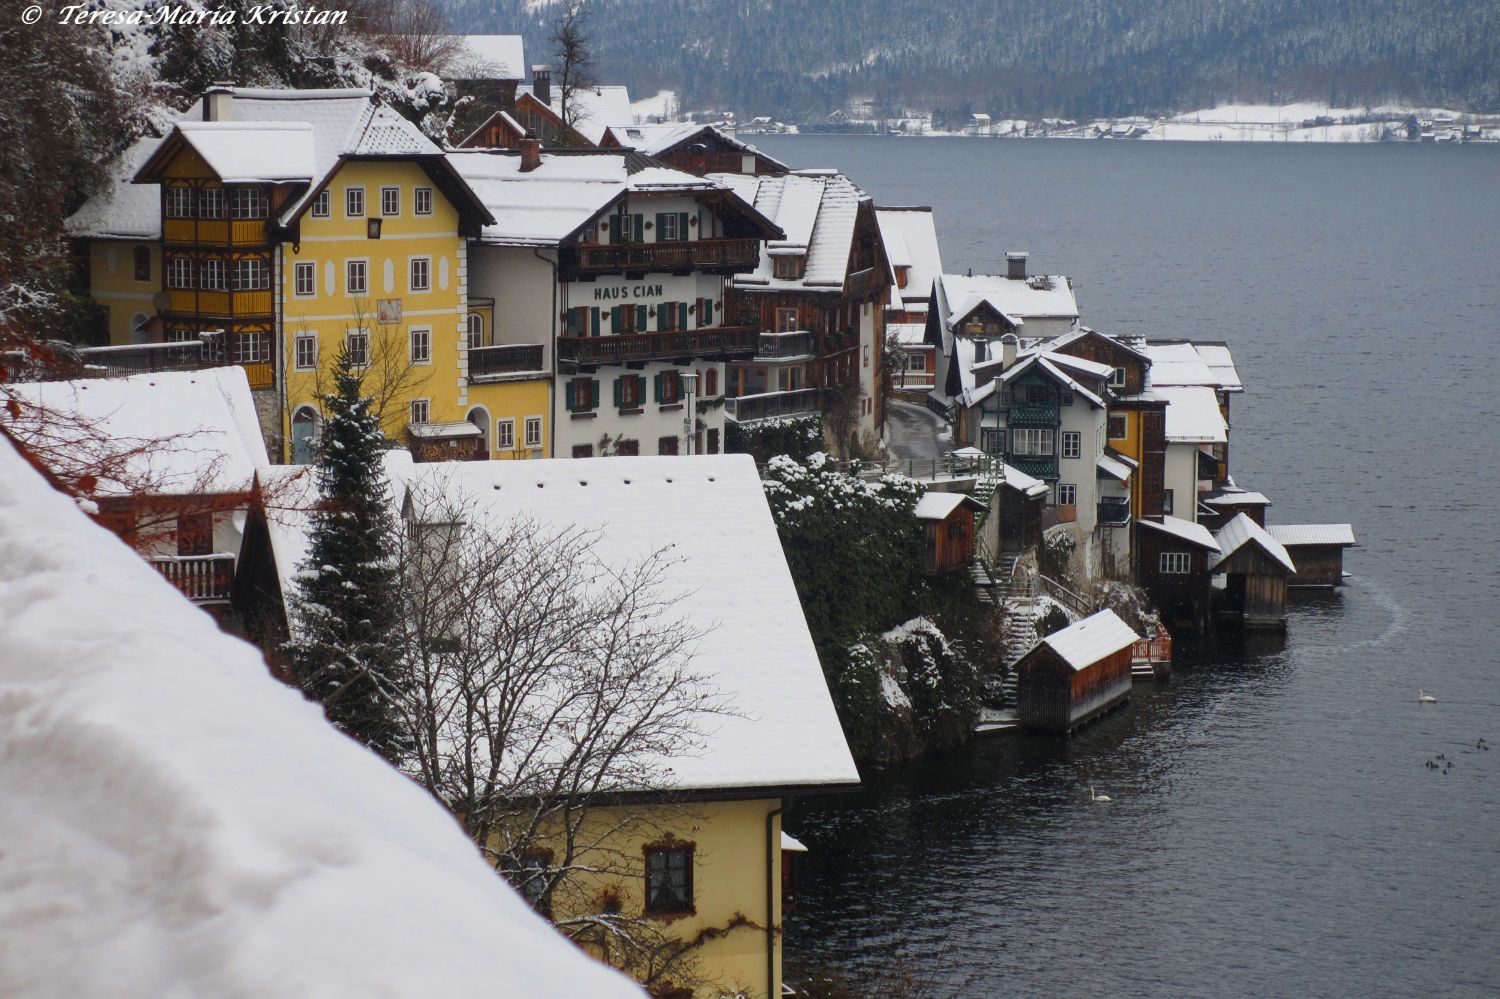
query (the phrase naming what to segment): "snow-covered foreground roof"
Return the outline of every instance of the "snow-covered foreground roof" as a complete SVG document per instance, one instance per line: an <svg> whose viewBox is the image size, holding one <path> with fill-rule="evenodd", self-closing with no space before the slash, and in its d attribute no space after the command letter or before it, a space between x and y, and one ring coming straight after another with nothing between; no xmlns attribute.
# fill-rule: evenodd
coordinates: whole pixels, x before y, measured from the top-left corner
<svg viewBox="0 0 1500 999"><path fill-rule="evenodd" d="M924 309L930 298L934 280L942 271L941 257L932 209L923 207L877 207L876 214L881 234L892 268L907 267L906 287L893 289L894 302L900 301Z"/></svg>
<svg viewBox="0 0 1500 999"><path fill-rule="evenodd" d="M1214 390L1205 386L1156 386L1153 391L1156 397L1167 402L1165 437L1170 442L1207 443L1225 443L1227 439L1227 427Z"/></svg>
<svg viewBox="0 0 1500 999"><path fill-rule="evenodd" d="M257 122L235 121L213 122L184 122L177 125L179 133L224 183L307 182L313 180L317 168L313 145L314 131L311 123L304 121Z"/></svg>
<svg viewBox="0 0 1500 999"><path fill-rule="evenodd" d="M1291 572L1296 573L1295 564L1283 545L1243 511L1218 530L1215 537L1222 554L1210 559L1210 570L1232 557L1241 548L1248 544L1256 545Z"/></svg>
<svg viewBox="0 0 1500 999"><path fill-rule="evenodd" d="M332 997L467 995L626 997L641 992L564 941L493 872L448 813L413 783L328 725L318 708L270 677L257 650L226 634L129 549L44 483L7 442L0 438L0 787L4 888L0 895L0 979L8 996L145 996Z"/></svg>
<svg viewBox="0 0 1500 999"><path fill-rule="evenodd" d="M912 513L915 518L921 520L943 521L960 506L968 503L982 510L984 506L965 493L952 492L927 491L918 501Z"/></svg>
<svg viewBox="0 0 1500 999"><path fill-rule="evenodd" d="M1194 522L1170 516L1163 516L1160 523L1146 519L1136 521L1142 526L1169 534L1200 547L1216 552L1220 550L1219 545L1207 528Z"/></svg>
<svg viewBox="0 0 1500 999"><path fill-rule="evenodd" d="M1075 671L1081 670L1094 663L1134 644L1140 637L1111 610L1104 609L1043 639L1043 644L1047 646Z"/></svg>
<svg viewBox="0 0 1500 999"><path fill-rule="evenodd" d="M124 377L16 384L6 387L24 406L27 402L42 409L47 423L37 432L51 436L50 426L78 436L77 446L63 456L85 465L96 465L102 456L122 456L125 482L101 479L98 493L113 496L148 484L155 495L236 492L249 488L256 467L266 462L267 451L244 369L236 365L194 371L153 373ZM30 431L24 415L16 430L25 439Z"/></svg>
<svg viewBox="0 0 1500 999"><path fill-rule="evenodd" d="M1152 364L1149 375L1154 386L1208 386L1228 392L1243 392L1243 386L1228 346L1223 344L1199 344L1183 341L1160 343L1148 343L1144 349Z"/></svg>
<svg viewBox="0 0 1500 999"><path fill-rule="evenodd" d="M1353 546L1357 544L1351 524L1311 524L1309 525L1268 525L1266 529L1271 536L1284 546L1324 545Z"/></svg>

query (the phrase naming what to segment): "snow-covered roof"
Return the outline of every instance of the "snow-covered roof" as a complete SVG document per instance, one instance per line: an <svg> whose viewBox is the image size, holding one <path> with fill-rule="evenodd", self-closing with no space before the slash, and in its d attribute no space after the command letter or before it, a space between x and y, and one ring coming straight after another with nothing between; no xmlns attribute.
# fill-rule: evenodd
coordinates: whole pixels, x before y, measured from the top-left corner
<svg viewBox="0 0 1500 999"><path fill-rule="evenodd" d="M1168 402L1166 413L1166 439L1170 442L1227 443L1227 427L1214 390L1206 386L1167 386L1155 385L1153 391L1157 398Z"/></svg>
<svg viewBox="0 0 1500 999"><path fill-rule="evenodd" d="M1242 392L1243 387L1228 347L1222 344L1196 344L1184 341L1146 344L1145 351L1152 363L1151 380L1154 386L1208 386L1228 392Z"/></svg>
<svg viewBox="0 0 1500 999"><path fill-rule="evenodd" d="M327 724L319 707L271 676L258 650L228 635L131 550L50 487L0 438L0 700L13 708L0 714L0 832L7 874L0 904L8 984L26 995L115 997L184 995L257 997L464 994L481 986L510 996L639 996L639 989L568 943L496 875L447 811L410 780Z"/></svg>
<svg viewBox="0 0 1500 999"><path fill-rule="evenodd" d="M177 123L177 130L192 149L197 152L223 183L269 183L313 180L316 169L313 142L313 125L304 121L263 122L243 121L187 122Z"/></svg>
<svg viewBox="0 0 1500 999"><path fill-rule="evenodd" d="M1273 504L1265 495L1259 492L1238 490L1221 492L1200 498L1200 502L1213 506L1269 506Z"/></svg>
<svg viewBox="0 0 1500 999"><path fill-rule="evenodd" d="M775 168L790 171L790 167L756 147L712 124L685 122L626 124L615 122L605 130L620 146L633 148L649 156L660 156L697 137L709 138L739 150L743 153L756 156L766 161Z"/></svg>
<svg viewBox="0 0 1500 999"><path fill-rule="evenodd" d="M1106 454L1101 454L1096 462L1098 470L1121 482L1128 482L1133 469L1123 461L1113 456Z"/></svg>
<svg viewBox="0 0 1500 999"><path fill-rule="evenodd" d="M921 347L925 345L925 325L921 323L889 323L886 328L888 335L893 335L897 343L904 347Z"/></svg>
<svg viewBox="0 0 1500 999"><path fill-rule="evenodd" d="M155 185L139 185L132 182L136 173L161 141L155 137L145 137L136 141L106 167L109 176L102 189L65 221L65 232L72 237L109 238L155 240L161 238L161 209L159 187Z"/></svg>
<svg viewBox="0 0 1500 999"><path fill-rule="evenodd" d="M627 86L606 85L592 88L579 88L573 94L573 109L576 114L575 129L592 144L597 146L610 126L632 124L635 119ZM561 118L561 87L554 80L551 90L551 110ZM532 85L523 83L517 89L517 96L528 95L535 97Z"/></svg>
<svg viewBox="0 0 1500 999"><path fill-rule="evenodd" d="M871 199L845 176L830 170L809 170L781 176L752 176L741 174L712 174L708 176L732 189L783 230L785 238L769 240L755 272L737 275L732 279L737 287L829 292L842 290L849 264L860 204ZM774 257L805 254L805 270L801 278L777 278L774 273Z"/></svg>
<svg viewBox="0 0 1500 999"><path fill-rule="evenodd" d="M1003 471L1004 484L1017 490L1030 497L1045 495L1050 491L1046 482L1036 478L1008 464L1003 464Z"/></svg>
<svg viewBox="0 0 1500 999"><path fill-rule="evenodd" d="M922 520L942 521L952 514L958 507L968 503L983 509L982 505L965 493L953 492L927 491L918 501L913 512L915 518Z"/></svg>
<svg viewBox="0 0 1500 999"><path fill-rule="evenodd" d="M524 80L526 66L522 35L508 35L490 34L445 36L443 40L455 42L457 50L449 60L449 74L461 79L493 79Z"/></svg>
<svg viewBox="0 0 1500 999"><path fill-rule="evenodd" d="M1003 358L994 358L975 364L972 360L974 342L966 337L954 341L954 362L959 365L961 381L965 383L964 400L966 406L977 405L1001 387L1033 368L1043 372L1097 409L1106 407L1106 401L1091 388L1078 381L1067 369L1090 375L1097 379L1107 378L1110 368L1062 355L1047 353L1037 353L1020 360L997 377L974 389L967 389L968 383L973 380L973 373L1002 362Z"/></svg>
<svg viewBox="0 0 1500 999"><path fill-rule="evenodd" d="M1256 545L1286 568L1288 572L1296 572L1295 564L1283 545L1243 511L1218 530L1215 536L1221 552L1219 556L1211 558L1209 568L1213 568L1232 557L1239 549L1248 544Z"/></svg>
<svg viewBox="0 0 1500 999"><path fill-rule="evenodd" d="M468 421L457 421L453 422L412 424L407 428L413 436L431 440L460 439L480 436L485 432L473 423Z"/></svg>
<svg viewBox="0 0 1500 999"><path fill-rule="evenodd" d="M907 280L905 288L893 288L893 299L924 310L930 298L934 280L942 271L941 256L932 209L923 207L876 207L876 217L892 268L907 267Z"/></svg>
<svg viewBox="0 0 1500 999"><path fill-rule="evenodd" d="M785 852L808 852L808 848L798 840L789 834L783 831L780 838L780 849Z"/></svg>
<svg viewBox="0 0 1500 999"><path fill-rule="evenodd" d="M1097 336L1109 342L1131 354L1143 360L1149 360L1148 355L1120 337L1101 333L1088 326L1080 326L1068 332L1053 338L1045 343L1045 349L1050 351L1057 352L1063 348L1079 340L1092 336Z"/></svg>
<svg viewBox="0 0 1500 999"><path fill-rule="evenodd" d="M943 274L938 276L940 317L949 329L983 303L987 303L998 313L1024 321L1028 319L1077 319L1079 312L1070 279L1061 275L1037 275L1022 279L1012 279L1005 276Z"/></svg>
<svg viewBox="0 0 1500 999"><path fill-rule="evenodd" d="M1110 609L1103 609L1047 637L1041 641L1075 671L1081 670L1134 644L1141 638Z"/></svg>
<svg viewBox="0 0 1500 999"><path fill-rule="evenodd" d="M1219 551L1219 544L1205 527L1194 522L1170 516L1163 516L1160 523L1147 519L1142 519L1136 522L1141 526L1169 534L1195 545L1215 552Z"/></svg>
<svg viewBox="0 0 1500 999"><path fill-rule="evenodd" d="M1324 545L1353 546L1357 544L1352 525L1344 524L1275 525L1268 525L1266 529L1270 535L1284 546L1295 547L1309 545Z"/></svg>
<svg viewBox="0 0 1500 999"><path fill-rule="evenodd" d="M62 461L97 467L102 457L113 456L121 460L124 481L101 478L98 495L119 495L149 483L152 494L225 493L249 489L256 467L266 461L267 452L245 371L237 365L193 371L144 374L125 377L13 384L5 390L22 404L37 406L51 426L78 426L77 444L55 452ZM14 427L19 437L28 439L30 421L24 416ZM38 433L52 435L44 426Z"/></svg>

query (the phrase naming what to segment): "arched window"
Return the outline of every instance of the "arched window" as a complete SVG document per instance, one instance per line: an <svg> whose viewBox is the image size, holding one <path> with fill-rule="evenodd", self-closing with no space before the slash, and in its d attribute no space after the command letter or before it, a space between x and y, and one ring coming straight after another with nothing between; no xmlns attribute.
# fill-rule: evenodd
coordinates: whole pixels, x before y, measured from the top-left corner
<svg viewBox="0 0 1500 999"><path fill-rule="evenodd" d="M467 318L467 327L468 347L472 349L484 346L484 320L482 314L472 313Z"/></svg>
<svg viewBox="0 0 1500 999"><path fill-rule="evenodd" d="M132 316L130 334L132 344L142 344L149 343L151 338L150 319L145 313L137 313Z"/></svg>
<svg viewBox="0 0 1500 999"><path fill-rule="evenodd" d="M488 459L491 450L490 419L489 415L485 409L477 407L468 412L467 421L479 428L481 432L481 446L480 453ZM478 317L471 316L471 320Z"/></svg>
<svg viewBox="0 0 1500 999"><path fill-rule="evenodd" d="M317 411L309 406L303 406L294 413L291 424L292 450L291 459L293 464L310 464L315 460L321 425L321 418Z"/></svg>
<svg viewBox="0 0 1500 999"><path fill-rule="evenodd" d="M716 368L710 368L707 373L706 379L704 383L703 395L707 398L711 398L718 395L718 373Z"/></svg>
<svg viewBox="0 0 1500 999"><path fill-rule="evenodd" d="M152 276L151 257L150 248L143 246L139 246L134 249L134 277L136 281L150 282Z"/></svg>

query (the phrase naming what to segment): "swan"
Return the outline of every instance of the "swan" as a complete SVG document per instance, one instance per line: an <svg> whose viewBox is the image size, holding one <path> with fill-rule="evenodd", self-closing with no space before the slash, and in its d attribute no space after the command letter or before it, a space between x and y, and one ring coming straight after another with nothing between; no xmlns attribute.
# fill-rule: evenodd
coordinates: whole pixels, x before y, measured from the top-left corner
<svg viewBox="0 0 1500 999"><path fill-rule="evenodd" d="M1094 787L1090 786L1091 801L1099 803L1108 803L1114 801L1109 795L1101 795L1097 794Z"/></svg>
<svg viewBox="0 0 1500 999"><path fill-rule="evenodd" d="M1419 695L1418 699L1419 703L1436 703L1437 700L1434 696L1426 694L1423 690L1419 688Z"/></svg>

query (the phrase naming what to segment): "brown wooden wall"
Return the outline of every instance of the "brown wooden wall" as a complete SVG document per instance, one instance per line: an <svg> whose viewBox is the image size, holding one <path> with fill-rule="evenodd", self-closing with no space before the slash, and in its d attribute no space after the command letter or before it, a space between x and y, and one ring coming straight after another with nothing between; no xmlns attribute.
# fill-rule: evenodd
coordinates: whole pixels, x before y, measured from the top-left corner
<svg viewBox="0 0 1500 999"><path fill-rule="evenodd" d="M1211 627L1211 589L1207 563L1208 551L1151 528L1136 525L1134 539L1134 549L1137 554L1137 578L1163 616L1164 622L1175 636L1183 626L1202 635ZM1161 552L1189 552L1191 571L1186 574L1163 574L1159 570Z"/></svg>
<svg viewBox="0 0 1500 999"><path fill-rule="evenodd" d="M1129 646L1080 670L1075 670L1045 645L1040 645L1018 663L1017 708L1022 727L1052 731L1066 732L1127 695L1131 681L1131 650Z"/></svg>
<svg viewBox="0 0 1500 999"><path fill-rule="evenodd" d="M926 521L925 528L924 570L928 575L968 569L973 564L975 539L975 511L965 504L959 507L943 521Z"/></svg>
<svg viewBox="0 0 1500 999"><path fill-rule="evenodd" d="M1298 572L1289 578L1288 583L1293 586L1339 586L1342 582L1343 547L1335 545L1301 545L1288 548Z"/></svg>

